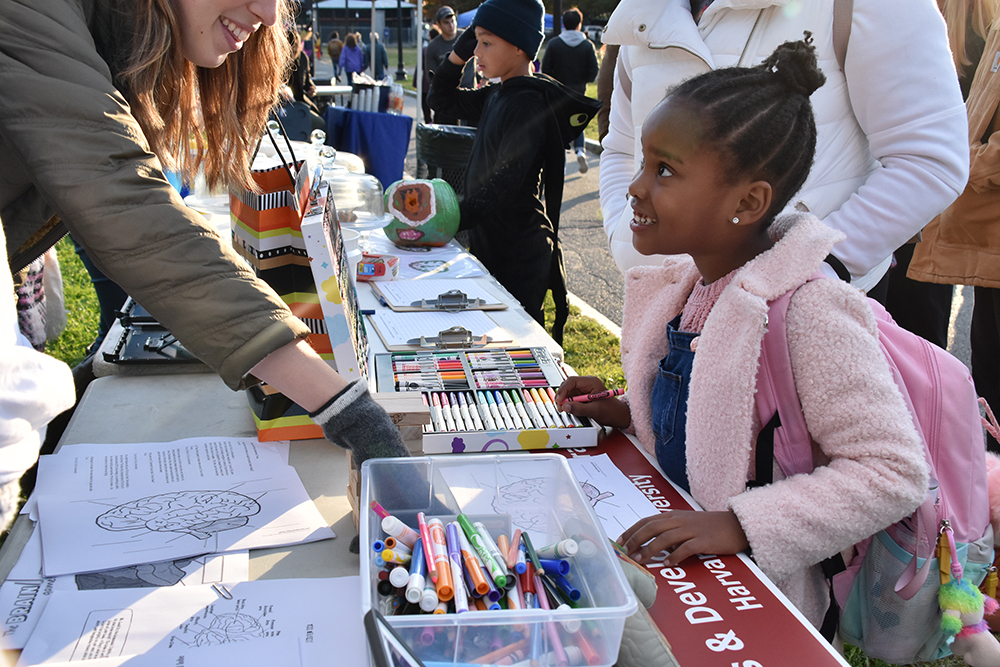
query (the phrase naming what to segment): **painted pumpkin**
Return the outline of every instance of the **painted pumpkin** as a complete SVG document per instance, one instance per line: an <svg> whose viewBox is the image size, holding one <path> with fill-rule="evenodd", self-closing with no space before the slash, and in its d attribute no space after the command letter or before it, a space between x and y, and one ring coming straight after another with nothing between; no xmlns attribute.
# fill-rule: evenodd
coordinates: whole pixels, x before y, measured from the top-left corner
<svg viewBox="0 0 1000 667"><path fill-rule="evenodd" d="M385 192L386 212L394 219L383 229L390 240L399 246L443 246L453 238L459 227L460 215L457 197L450 184L441 179L426 180L401 180L390 185Z"/></svg>

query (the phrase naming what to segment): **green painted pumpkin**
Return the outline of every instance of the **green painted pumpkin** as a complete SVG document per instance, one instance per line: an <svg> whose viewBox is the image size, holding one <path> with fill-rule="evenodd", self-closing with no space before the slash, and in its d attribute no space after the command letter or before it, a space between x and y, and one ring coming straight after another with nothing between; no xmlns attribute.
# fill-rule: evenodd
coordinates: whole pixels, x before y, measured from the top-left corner
<svg viewBox="0 0 1000 667"><path fill-rule="evenodd" d="M443 246L453 238L459 227L460 217L458 200L450 184L441 179L426 180L401 180L390 185L385 192L385 212L394 219L383 229L390 240L399 246Z"/></svg>

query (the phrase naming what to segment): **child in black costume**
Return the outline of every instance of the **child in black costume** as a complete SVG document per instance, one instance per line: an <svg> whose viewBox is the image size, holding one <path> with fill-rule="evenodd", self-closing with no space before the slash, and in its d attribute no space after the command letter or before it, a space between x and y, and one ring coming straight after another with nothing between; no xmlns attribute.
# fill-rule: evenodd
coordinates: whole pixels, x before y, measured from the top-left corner
<svg viewBox="0 0 1000 667"><path fill-rule="evenodd" d="M465 31L434 75L427 101L435 111L479 121L466 175L465 195L461 205L461 228L470 230L471 250L538 323L544 324L542 305L546 291L552 289L557 311L552 335L559 343L568 310L564 270L557 232L563 185L563 159L565 146L580 134L601 104L574 92L546 75L533 74L531 65L541 43L544 8L539 0L488 0L480 6L471 27ZM463 65L474 55L485 78L500 78L501 82L476 89L458 88ZM540 198L541 175L544 171L545 207Z"/></svg>

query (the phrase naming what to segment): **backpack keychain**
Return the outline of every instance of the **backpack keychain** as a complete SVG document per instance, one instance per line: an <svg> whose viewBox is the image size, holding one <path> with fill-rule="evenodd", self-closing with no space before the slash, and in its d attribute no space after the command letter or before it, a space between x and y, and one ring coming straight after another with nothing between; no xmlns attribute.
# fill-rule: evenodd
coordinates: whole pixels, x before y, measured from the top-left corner
<svg viewBox="0 0 1000 667"><path fill-rule="evenodd" d="M966 663L974 667L1000 666L1000 643L990 632L984 616L994 613L1000 606L992 597L984 595L963 576L963 570L956 551L953 534L949 522L944 519L939 535L937 548L940 582L939 601L942 611L942 629L949 638L953 638L951 647L954 654L962 657Z"/></svg>

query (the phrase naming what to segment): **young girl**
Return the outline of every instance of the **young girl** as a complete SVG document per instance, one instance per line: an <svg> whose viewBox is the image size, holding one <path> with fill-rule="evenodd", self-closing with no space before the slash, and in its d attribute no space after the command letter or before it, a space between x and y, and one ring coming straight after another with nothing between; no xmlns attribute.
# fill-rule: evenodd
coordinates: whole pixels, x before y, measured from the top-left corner
<svg viewBox="0 0 1000 667"><path fill-rule="evenodd" d="M310 331L268 286L259 279L196 211L187 208L163 175L163 166L173 166L191 180L200 168L214 187L235 183L251 188L250 156L288 73L289 45L283 29L292 12L287 0L0 0L0 208L10 270L19 270L70 231L99 268L152 313L234 390L262 379L317 416L340 445L361 449L361 455L407 454L388 416L374 402L363 385L349 385L303 341ZM5 322L9 295L1 294L0 321Z"/></svg>
<svg viewBox="0 0 1000 667"><path fill-rule="evenodd" d="M783 44L760 67L719 69L679 84L642 125L642 167L629 187L635 248L644 254L673 254L660 267L639 267L627 273L622 342L623 367L630 388L625 401L610 399L589 403L564 402L561 409L621 428L630 426L670 478L691 492L705 512L668 511L632 525L619 539L634 559L643 563L666 549L666 564L674 565L695 554L732 554L750 548L758 565L818 627L828 604L826 584L816 564L911 513L925 498L928 478L921 441L878 345L874 317L862 292L834 278L807 282L842 236L806 213L775 218L806 179L813 158L816 132L808 96L825 81L809 42ZM759 424L754 403L755 381L770 300L801 285L788 307L787 336L797 389L814 444L815 472L784 479L776 467L775 483L748 491ZM556 400L604 388L597 378L571 378L561 388Z"/></svg>

